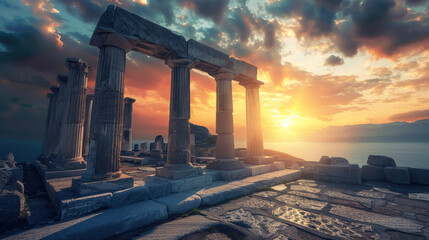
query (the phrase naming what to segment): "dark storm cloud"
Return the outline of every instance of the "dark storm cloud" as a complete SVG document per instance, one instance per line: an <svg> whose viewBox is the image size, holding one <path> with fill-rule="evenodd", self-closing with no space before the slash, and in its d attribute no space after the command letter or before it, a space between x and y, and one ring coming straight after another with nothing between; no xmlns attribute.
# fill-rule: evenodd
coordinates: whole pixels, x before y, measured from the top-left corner
<svg viewBox="0 0 429 240"><path fill-rule="evenodd" d="M338 56L332 55L328 57L325 61L324 65L327 66L337 66L342 65L344 64L344 60L340 57Z"/></svg>
<svg viewBox="0 0 429 240"><path fill-rule="evenodd" d="M409 5L413 6L420 5L428 1L426 0L406 0L406 3Z"/></svg>
<svg viewBox="0 0 429 240"><path fill-rule="evenodd" d="M95 2L86 0L56 0L59 2L63 3L69 13L73 15L79 15L82 20L86 22L93 22L97 21L102 13L106 8L106 7L100 4L96 4Z"/></svg>
<svg viewBox="0 0 429 240"><path fill-rule="evenodd" d="M158 18L159 14L162 14L167 25L171 25L171 24L175 23L175 17L173 9L173 5L174 1L168 0L148 0L146 5L136 4L127 6L123 6L126 10L130 11L142 16L143 17L149 17L150 19L154 19Z"/></svg>
<svg viewBox="0 0 429 240"><path fill-rule="evenodd" d="M412 111L398 114L392 115L389 119L389 120L394 121L416 121L416 120L429 118L429 110L418 110L416 111Z"/></svg>
<svg viewBox="0 0 429 240"><path fill-rule="evenodd" d="M219 24L221 21L223 17L229 3L229 0L179 0L178 2L185 7L194 11L199 15L205 17L210 18L212 19L214 23Z"/></svg>

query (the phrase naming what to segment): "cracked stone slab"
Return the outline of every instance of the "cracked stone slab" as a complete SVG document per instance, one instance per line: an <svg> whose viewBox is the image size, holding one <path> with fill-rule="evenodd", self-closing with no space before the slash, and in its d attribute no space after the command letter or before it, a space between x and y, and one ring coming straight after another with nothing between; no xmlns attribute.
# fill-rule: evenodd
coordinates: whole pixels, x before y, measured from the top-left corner
<svg viewBox="0 0 429 240"><path fill-rule="evenodd" d="M316 187L318 184L313 180L299 180L295 183L299 183L297 184L310 187Z"/></svg>
<svg viewBox="0 0 429 240"><path fill-rule="evenodd" d="M429 201L429 194L427 193L409 193L409 198L412 199L427 201Z"/></svg>
<svg viewBox="0 0 429 240"><path fill-rule="evenodd" d="M321 190L320 189L306 186L298 185L294 185L290 186L291 191L292 190L299 191L303 191L313 193L319 193Z"/></svg>
<svg viewBox="0 0 429 240"><path fill-rule="evenodd" d="M246 200L236 203L238 205L244 207L248 207L264 209L268 209L272 208L276 206L276 203L269 201L261 199L255 198L250 198Z"/></svg>
<svg viewBox="0 0 429 240"><path fill-rule="evenodd" d="M265 191L261 192L255 193L253 195L259 196L267 198L271 198L275 196L279 195L279 193L271 191Z"/></svg>
<svg viewBox="0 0 429 240"><path fill-rule="evenodd" d="M309 198L319 199L320 197L317 195L313 193L304 192L296 191L290 191L286 193L290 194L295 195L302 197Z"/></svg>
<svg viewBox="0 0 429 240"><path fill-rule="evenodd" d="M285 194L277 197L275 198L279 201L286 203L286 204L295 206L301 208L306 209L310 209L322 211L327 205L328 203L326 202L318 201L300 197L292 195Z"/></svg>
<svg viewBox="0 0 429 240"><path fill-rule="evenodd" d="M333 205L329 212L332 214L353 220L358 221L380 225L395 230L413 233L420 233L423 226L415 223L407 219L396 217L388 216L384 215L363 210L360 210L344 206L337 205Z"/></svg>
<svg viewBox="0 0 429 240"><path fill-rule="evenodd" d="M331 236L343 239L379 239L379 235L373 231L372 227L369 225L346 221L336 218L331 217L321 214L312 213L307 211L291 207L283 206L273 210L272 214L276 217L314 230Z"/></svg>
<svg viewBox="0 0 429 240"><path fill-rule="evenodd" d="M290 226L286 224L269 217L261 215L254 215L249 211L245 210L241 208L232 211L226 212L222 217L227 221L235 224L242 227L248 228L252 232L263 238L267 238L280 231L285 230Z"/></svg>
<svg viewBox="0 0 429 240"><path fill-rule="evenodd" d="M371 209L373 202L371 199L360 197L352 196L341 192L328 190L324 193L323 194L329 197L337 198L351 201L355 201L360 203L366 207Z"/></svg>
<svg viewBox="0 0 429 240"><path fill-rule="evenodd" d="M374 191L371 191L363 190L355 193L357 194L355 195L358 195L362 197L373 198L381 199L385 199L387 196L386 194Z"/></svg>

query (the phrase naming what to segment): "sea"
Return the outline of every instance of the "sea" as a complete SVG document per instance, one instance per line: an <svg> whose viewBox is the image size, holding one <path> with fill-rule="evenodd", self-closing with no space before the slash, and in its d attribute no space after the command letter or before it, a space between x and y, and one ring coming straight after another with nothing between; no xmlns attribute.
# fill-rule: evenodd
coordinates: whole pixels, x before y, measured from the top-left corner
<svg viewBox="0 0 429 240"><path fill-rule="evenodd" d="M370 143L360 142L356 143L346 142L330 143L306 142L264 142L264 149L270 149L286 153L303 159L309 161L317 161L324 155L328 156L343 157L349 160L350 163L359 164L360 166L365 165L369 155L382 155L392 157L396 162L398 166L404 166L422 168L429 168L429 143ZM42 143L38 141L28 141L4 139L0 139L0 156L13 152L16 162L33 162L41 152ZM236 143L236 147L245 147L245 143Z"/></svg>

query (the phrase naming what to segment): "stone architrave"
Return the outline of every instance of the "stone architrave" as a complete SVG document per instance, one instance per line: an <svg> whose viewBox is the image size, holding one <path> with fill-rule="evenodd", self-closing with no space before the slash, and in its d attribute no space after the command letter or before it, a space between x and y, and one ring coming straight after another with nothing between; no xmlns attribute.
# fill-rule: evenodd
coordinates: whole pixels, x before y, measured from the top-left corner
<svg viewBox="0 0 429 240"><path fill-rule="evenodd" d="M55 114L53 134L52 137L52 142L51 146L52 150L51 155L56 156L58 155L59 151L59 145L61 134L61 128L65 113L66 99L66 93L68 78L68 76L63 74L58 74L56 80L59 84L58 101L57 106L57 110Z"/></svg>
<svg viewBox="0 0 429 240"><path fill-rule="evenodd" d="M207 163L207 169L226 170L235 170L245 168L244 163L235 159L234 135L233 124L233 109L232 86L232 81L236 75L234 71L227 69L220 69L215 72L210 74L216 79L216 94L217 98L216 103L216 131L217 135L215 156L217 160Z"/></svg>
<svg viewBox="0 0 429 240"><path fill-rule="evenodd" d="M55 162L51 165L51 169L60 170L81 169L86 167L86 163L82 156L83 136L84 130L85 110L87 86L87 76L90 69L89 65L83 60L79 58L67 58L66 65L69 70L69 74L65 99L67 103L67 107L65 107L65 113L64 120L61 126L61 136L59 153Z"/></svg>
<svg viewBox="0 0 429 240"><path fill-rule="evenodd" d="M263 139L261 118L260 109L259 93L259 89L263 82L259 81L252 81L246 82L239 83L244 86L246 90L246 114L247 136L247 157L246 161L253 162L254 159L260 159L264 158L264 154Z"/></svg>
<svg viewBox="0 0 429 240"><path fill-rule="evenodd" d="M159 168L156 169L156 175L170 179L179 179L197 176L202 174L202 169L193 167L190 162L191 158L190 139L190 126L189 122L190 114L190 70L195 66L195 62L186 58L167 59L166 64L172 69L171 80L170 105L169 118L168 144L167 155L167 162L165 167Z"/></svg>
<svg viewBox="0 0 429 240"><path fill-rule="evenodd" d="M84 130L83 141L82 152L82 156L85 157L88 155L89 143L90 135L91 117L93 101L93 94L87 94L86 97L86 106L85 113Z"/></svg>
<svg viewBox="0 0 429 240"><path fill-rule="evenodd" d="M124 152L128 152L132 151L132 122L133 104L136 100L128 97L124 99L124 109L123 130L123 136L121 144L121 151Z"/></svg>
<svg viewBox="0 0 429 240"><path fill-rule="evenodd" d="M55 128L55 120L57 108L58 98L59 87L53 86L51 87L52 93L48 93L47 96L50 100L49 99L49 104L46 121L43 143L43 144L41 157L44 158L48 157L52 153L53 133L53 132Z"/></svg>

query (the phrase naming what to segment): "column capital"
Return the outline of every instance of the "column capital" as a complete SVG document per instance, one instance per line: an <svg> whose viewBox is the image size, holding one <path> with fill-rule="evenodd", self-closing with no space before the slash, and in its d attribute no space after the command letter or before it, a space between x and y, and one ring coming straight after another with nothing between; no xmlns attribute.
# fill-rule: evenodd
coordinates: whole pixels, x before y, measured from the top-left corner
<svg viewBox="0 0 429 240"><path fill-rule="evenodd" d="M171 68L178 67L184 67L190 69L191 69L199 62L188 58L170 58L166 60L165 63L166 64Z"/></svg>
<svg viewBox="0 0 429 240"><path fill-rule="evenodd" d="M62 74L58 74L56 80L60 85L66 84L68 80L68 75Z"/></svg>
<svg viewBox="0 0 429 240"><path fill-rule="evenodd" d="M240 85L245 87L247 89L253 89L257 88L256 89L260 88L261 85L264 85L264 82L254 79L254 80L247 81L243 81L239 83Z"/></svg>
<svg viewBox="0 0 429 240"><path fill-rule="evenodd" d="M209 73L210 76L214 77L216 81L223 80L230 80L230 81L234 79L238 74L236 71L226 68L221 68Z"/></svg>
<svg viewBox="0 0 429 240"><path fill-rule="evenodd" d="M125 98L124 99L124 103L134 103L136 100L132 98L127 97Z"/></svg>
<svg viewBox="0 0 429 240"><path fill-rule="evenodd" d="M67 58L66 62L66 66L69 70L73 69L77 69L80 72L88 73L92 69L87 63L87 62L80 58Z"/></svg>
<svg viewBox="0 0 429 240"><path fill-rule="evenodd" d="M134 45L130 40L118 34L113 33L109 33L103 32L105 33L99 33L95 34L92 36L90 44L95 46L99 48L101 48L105 46L111 46L116 47L122 49L127 53L127 52L131 51Z"/></svg>
<svg viewBox="0 0 429 240"><path fill-rule="evenodd" d="M58 94L59 90L59 87L55 86L51 86L51 88L50 88L53 94Z"/></svg>

